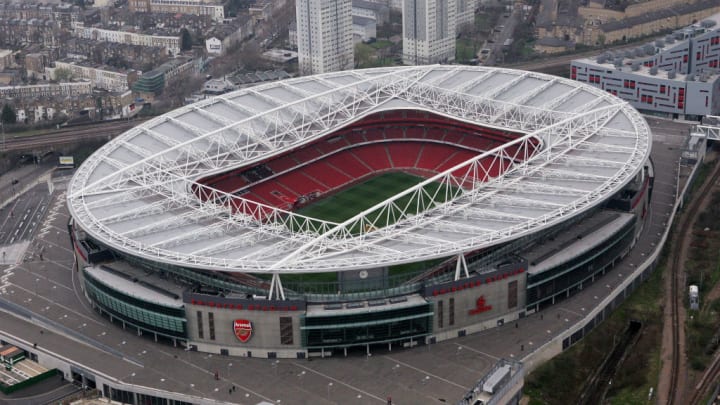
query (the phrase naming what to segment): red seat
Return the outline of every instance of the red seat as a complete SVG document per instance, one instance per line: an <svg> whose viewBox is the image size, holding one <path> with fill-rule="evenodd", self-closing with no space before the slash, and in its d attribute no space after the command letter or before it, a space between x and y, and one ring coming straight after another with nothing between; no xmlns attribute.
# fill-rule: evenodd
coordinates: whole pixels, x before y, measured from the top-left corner
<svg viewBox="0 0 720 405"><path fill-rule="evenodd" d="M292 208L299 197L316 192L323 194L350 185L374 173L395 169L422 176L428 176L451 168L479 154L520 136L500 129L480 127L423 111L399 110L373 114L340 130L324 139L263 163L276 175L271 179L263 179L252 185L239 174L252 168L248 166L201 180L202 183L225 192L235 193L241 189L249 202L241 204L239 198L228 202L234 210L241 210L260 219L265 219L270 209L256 204L262 204L288 209ZM510 167L511 159L502 159L491 156L482 159L480 163L484 169L472 174L480 180L487 180L497 176ZM471 186L473 179L467 178L468 168L456 169L453 175L466 178L467 186ZM522 144L508 148L509 155L523 149ZM193 188L195 194L200 195L199 188ZM534 140L531 145L537 145L540 141ZM536 150L530 146L530 153ZM515 159L525 158L519 155Z"/></svg>
<svg viewBox="0 0 720 405"><path fill-rule="evenodd" d="M398 168L412 168L416 167L416 162L421 151L423 144L418 142L399 142L395 143L388 143L387 148L393 163L393 167Z"/></svg>

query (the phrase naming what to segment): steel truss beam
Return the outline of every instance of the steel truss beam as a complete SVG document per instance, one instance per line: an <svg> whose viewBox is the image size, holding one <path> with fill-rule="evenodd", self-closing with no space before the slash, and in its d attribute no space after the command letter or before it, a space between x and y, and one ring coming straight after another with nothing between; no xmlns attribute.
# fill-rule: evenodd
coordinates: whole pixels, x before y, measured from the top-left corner
<svg viewBox="0 0 720 405"><path fill-rule="evenodd" d="M238 104L227 95L186 107L134 129L102 149L79 168L70 185L67 198L73 215L82 227L108 245L150 259L191 267L273 273L270 296L284 297L279 273L327 271L372 267L454 255L535 232L591 207L616 192L640 170L650 150L648 126L633 109L596 89L566 80L529 72L455 66L433 66L344 72L263 85L251 90L239 91L274 107L265 112ZM227 193L199 183L197 179L251 165L269 157L314 141L383 108L392 99L459 120L521 133L519 138L456 165L341 223L322 221ZM572 86L570 91L538 108L523 104L555 85ZM553 110L580 92L592 94L593 100L571 112ZM515 76L488 92L469 93L498 72ZM142 133L169 147L158 152L143 149L132 141ZM204 109L219 101L244 117L234 120ZM202 130L182 119L190 111L213 123L214 130ZM442 88L447 79L469 70L478 75L453 88ZM497 95L521 85L535 85L509 101L494 100ZM152 129L166 120L186 136L178 139ZM107 157L120 147L139 159L131 163ZM299 99L287 102L265 91L279 86ZM114 224L141 219L145 222L131 231L117 232ZM150 245L137 240L173 230L175 235ZM314 92L294 84L314 79L328 90ZM335 76L356 76L357 82L343 85L330 79ZM113 173L97 176L94 169L101 165ZM113 214L102 216L103 207L111 208ZM223 253L230 251L239 259L228 259ZM160 213L172 216L152 220ZM381 226L387 219L393 225Z"/></svg>

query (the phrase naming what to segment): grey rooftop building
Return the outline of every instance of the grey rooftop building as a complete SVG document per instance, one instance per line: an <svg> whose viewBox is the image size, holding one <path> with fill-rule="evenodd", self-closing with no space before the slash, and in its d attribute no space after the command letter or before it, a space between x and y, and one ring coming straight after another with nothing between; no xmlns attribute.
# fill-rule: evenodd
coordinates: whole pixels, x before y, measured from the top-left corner
<svg viewBox="0 0 720 405"><path fill-rule="evenodd" d="M637 109L646 113L671 117L697 120L704 116L720 114L720 24L720 14L674 32L666 37L636 48L613 53L605 53L593 58L578 59L571 62L571 79L586 83L602 89L627 101Z"/></svg>

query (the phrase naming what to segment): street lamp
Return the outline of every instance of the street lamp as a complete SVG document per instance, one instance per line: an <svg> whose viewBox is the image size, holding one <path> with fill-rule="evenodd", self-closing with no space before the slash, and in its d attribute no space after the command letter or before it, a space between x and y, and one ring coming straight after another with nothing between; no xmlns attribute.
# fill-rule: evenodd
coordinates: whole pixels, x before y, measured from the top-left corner
<svg viewBox="0 0 720 405"><path fill-rule="evenodd" d="M332 385L333 387L333 382L329 382L327 386L327 395L329 399L330 396L330 392Z"/></svg>

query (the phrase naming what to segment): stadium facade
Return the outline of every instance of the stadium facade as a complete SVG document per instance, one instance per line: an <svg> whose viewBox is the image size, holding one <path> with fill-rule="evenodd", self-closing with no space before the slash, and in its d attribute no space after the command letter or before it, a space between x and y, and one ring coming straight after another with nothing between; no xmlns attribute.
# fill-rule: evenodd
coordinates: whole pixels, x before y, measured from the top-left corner
<svg viewBox="0 0 720 405"><path fill-rule="evenodd" d="M586 84L541 74L496 68L436 65L337 72L276 82L223 95L182 108L142 124L106 144L81 165L69 185L67 200L71 216L69 229L85 296L99 312L120 326L195 350L239 356L300 358L432 343L494 327L543 309L593 283L631 249L643 225L652 188L649 128L637 111L620 99Z"/></svg>

